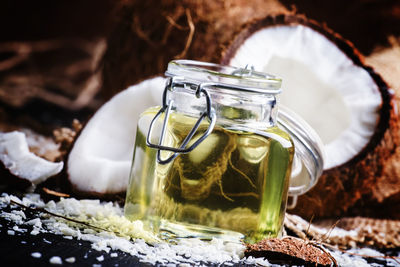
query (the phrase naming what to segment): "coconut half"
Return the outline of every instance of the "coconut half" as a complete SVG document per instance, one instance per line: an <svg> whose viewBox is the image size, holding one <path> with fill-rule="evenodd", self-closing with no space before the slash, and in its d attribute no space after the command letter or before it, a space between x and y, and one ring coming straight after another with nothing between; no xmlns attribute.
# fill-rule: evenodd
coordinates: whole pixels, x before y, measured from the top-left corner
<svg viewBox="0 0 400 267"><path fill-rule="evenodd" d="M357 65L335 44L322 34L308 26L300 24L296 25L275 25L267 27L261 27L247 37L240 46L226 63L233 66L245 66L250 64L257 70L280 75L283 79L283 92L280 97L280 102L293 110L307 121L318 133L325 145L326 155L324 169L333 168L350 160L364 148L374 133L379 116L379 109L382 102L381 94L377 85L365 69Z"/></svg>
<svg viewBox="0 0 400 267"><path fill-rule="evenodd" d="M6 133L0 133L0 160L3 165L14 178L19 179L26 180L32 185L31 189L34 189L34 186L45 181L50 177L60 173L63 167L63 162L52 162L40 157L29 151L27 139L25 134L17 131Z"/></svg>
<svg viewBox="0 0 400 267"><path fill-rule="evenodd" d="M390 92L381 78L370 68L363 64L363 60L357 50L351 44L329 29L301 16L287 15L278 15L265 18L252 23L241 31L227 49L222 60L225 65L240 66L252 65L255 69L283 77L283 92L280 97L280 102L304 118L316 131L324 142L326 155L324 162L325 171L318 186L305 197L298 207L300 213L309 217L313 215L338 215L345 211L368 191L367 187L373 185L373 180L379 176L381 167L393 149L393 135L384 133L390 130L390 122L396 115L393 109ZM352 196L341 196L339 195L352 194ZM335 200L339 197L340 201Z"/></svg>
<svg viewBox="0 0 400 267"><path fill-rule="evenodd" d="M69 180L75 192L85 195L100 196L122 193L126 191L133 152L136 133L137 122L140 114L147 108L152 106L161 105L161 97L165 84L165 79L161 77L157 77L152 79L146 80L119 93L101 107L90 120L83 129L77 139L68 157L67 170Z"/></svg>

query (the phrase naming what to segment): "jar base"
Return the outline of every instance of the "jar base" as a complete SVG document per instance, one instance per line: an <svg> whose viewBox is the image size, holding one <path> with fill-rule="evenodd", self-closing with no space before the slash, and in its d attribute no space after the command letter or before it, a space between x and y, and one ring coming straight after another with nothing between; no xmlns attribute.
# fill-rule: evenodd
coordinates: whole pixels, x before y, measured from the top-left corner
<svg viewBox="0 0 400 267"><path fill-rule="evenodd" d="M225 241L238 243L242 243L244 236L243 234L238 232L227 230L222 229L214 227L209 227L201 225L192 224L179 222L174 222L163 219L154 219L149 221L150 222L154 231L158 234L160 238L169 242L173 242L175 240L185 238L198 238L202 240L209 241L215 238Z"/></svg>

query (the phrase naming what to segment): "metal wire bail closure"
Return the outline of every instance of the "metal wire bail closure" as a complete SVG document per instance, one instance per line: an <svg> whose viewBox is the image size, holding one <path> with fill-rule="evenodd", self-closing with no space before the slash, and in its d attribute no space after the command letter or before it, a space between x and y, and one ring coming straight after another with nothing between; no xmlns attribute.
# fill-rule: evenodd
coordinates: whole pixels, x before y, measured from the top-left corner
<svg viewBox="0 0 400 267"><path fill-rule="evenodd" d="M146 140L146 145L157 150L157 162L161 164L165 164L169 163L177 157L181 153L188 153L197 147L204 139L208 137L213 130L216 122L216 115L211 105L211 99L208 92L205 88L212 85L211 83L201 83L197 86L195 94L198 99L203 95L206 99L206 109L200 116L193 127L178 148L166 146L163 145L163 143L167 126L169 117L173 102L172 100L167 101L168 90L173 90L175 85L183 85L179 83L180 77L170 77L167 81L163 94L163 105L152 120L150 124ZM150 142L154 125L154 124L163 113L165 114L158 145ZM187 147L187 145L197 131L201 123L207 117L209 121L209 126L202 136L194 142L191 146ZM174 152L172 155L165 159L161 159L161 151L169 151Z"/></svg>

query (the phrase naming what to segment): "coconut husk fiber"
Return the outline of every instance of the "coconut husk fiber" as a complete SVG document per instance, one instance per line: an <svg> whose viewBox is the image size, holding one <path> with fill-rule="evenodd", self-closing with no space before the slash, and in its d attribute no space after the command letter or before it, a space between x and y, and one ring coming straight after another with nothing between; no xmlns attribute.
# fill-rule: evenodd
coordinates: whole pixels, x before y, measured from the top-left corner
<svg viewBox="0 0 400 267"><path fill-rule="evenodd" d="M400 97L400 45L400 37L390 36L387 39L391 46L381 47L377 47L373 53L366 58L366 63L374 67L382 76L388 84L393 95L393 100L397 116L399 117ZM376 203L382 203L382 209L378 209L384 213L389 210L400 211L400 146L395 146L393 154L386 163L382 166L382 176L372 188L372 193L375 203L370 203L370 205L374 205ZM400 213L396 211L395 218L400 219ZM360 202L357 208L362 209Z"/></svg>
<svg viewBox="0 0 400 267"><path fill-rule="evenodd" d="M400 247L400 235L398 230L400 226L400 220L376 219L361 217L344 217L339 219L325 219L313 222L305 220L298 216L290 214L286 214L284 223L286 231L305 240L313 240L327 244L329 244L347 249L351 247L372 247L384 249Z"/></svg>

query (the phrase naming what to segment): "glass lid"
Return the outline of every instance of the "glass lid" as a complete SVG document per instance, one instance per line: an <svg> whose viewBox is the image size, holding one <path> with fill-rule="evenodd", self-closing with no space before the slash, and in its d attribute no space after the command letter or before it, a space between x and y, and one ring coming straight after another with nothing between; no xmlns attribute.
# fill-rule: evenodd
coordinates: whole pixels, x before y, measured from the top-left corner
<svg viewBox="0 0 400 267"><path fill-rule="evenodd" d="M214 83L223 87L233 89L253 92L277 94L281 92L281 79L275 76L261 72L256 71L252 68L240 68L216 64L190 60L174 60L168 63L168 68L165 74L170 77L182 77L195 83Z"/></svg>

